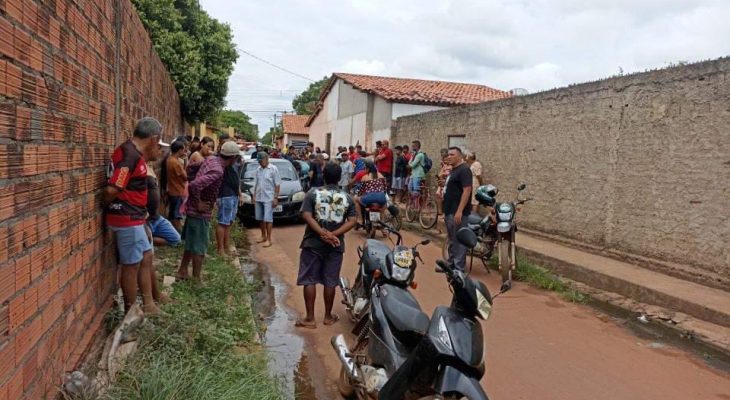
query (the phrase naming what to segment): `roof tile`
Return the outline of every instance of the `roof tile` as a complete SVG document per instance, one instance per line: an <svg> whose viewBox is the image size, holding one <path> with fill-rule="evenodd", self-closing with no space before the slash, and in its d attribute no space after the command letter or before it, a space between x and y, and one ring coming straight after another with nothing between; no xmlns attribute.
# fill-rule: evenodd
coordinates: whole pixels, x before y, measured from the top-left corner
<svg viewBox="0 0 730 400"><path fill-rule="evenodd" d="M309 127L306 127L305 125L311 115L309 115L284 114L282 117L283 132L289 134L309 134Z"/></svg>

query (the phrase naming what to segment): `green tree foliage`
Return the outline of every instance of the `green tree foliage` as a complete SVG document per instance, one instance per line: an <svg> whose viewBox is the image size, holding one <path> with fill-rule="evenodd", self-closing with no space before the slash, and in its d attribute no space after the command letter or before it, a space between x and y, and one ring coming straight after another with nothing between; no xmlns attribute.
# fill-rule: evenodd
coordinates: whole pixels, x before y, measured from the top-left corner
<svg viewBox="0 0 730 400"><path fill-rule="evenodd" d="M303 92L295 97L292 102L292 106L296 113L302 115L309 115L313 113L321 92L326 86L330 78L326 76L320 80L309 85L309 87Z"/></svg>
<svg viewBox="0 0 730 400"><path fill-rule="evenodd" d="M258 134L256 126L250 122L250 116L240 111L223 109L217 114L214 120L214 125L220 128L230 127L228 126L234 127L236 134L244 137L246 141L258 141Z"/></svg>
<svg viewBox="0 0 730 400"><path fill-rule="evenodd" d="M201 7L198 0L132 0L144 25L150 36L156 51L167 68L180 96L183 115L189 122L210 120L224 107L228 81L238 56L229 26L210 17Z"/></svg>

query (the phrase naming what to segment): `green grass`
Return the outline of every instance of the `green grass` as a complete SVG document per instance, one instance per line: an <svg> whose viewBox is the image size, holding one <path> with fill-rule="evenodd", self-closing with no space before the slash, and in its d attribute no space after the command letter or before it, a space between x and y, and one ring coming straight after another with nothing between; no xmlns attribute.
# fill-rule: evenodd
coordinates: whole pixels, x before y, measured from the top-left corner
<svg viewBox="0 0 730 400"><path fill-rule="evenodd" d="M148 319L140 330L139 348L126 364L105 399L171 400L202 399L283 399L279 383L267 370L267 354L256 342L257 329L250 305L250 296L254 288L246 282L240 271L217 257L207 257L204 266L204 285L200 286L187 282L175 284L172 294L173 303L162 307L166 315ZM163 248L156 251L156 264L159 274L172 275L177 267L182 249Z"/></svg>

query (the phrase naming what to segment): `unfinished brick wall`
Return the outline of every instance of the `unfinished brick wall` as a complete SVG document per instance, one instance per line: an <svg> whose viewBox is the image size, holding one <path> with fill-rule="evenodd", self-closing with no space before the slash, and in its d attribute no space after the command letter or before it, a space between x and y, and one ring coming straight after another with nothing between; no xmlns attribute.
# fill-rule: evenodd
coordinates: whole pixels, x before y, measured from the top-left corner
<svg viewBox="0 0 730 400"><path fill-rule="evenodd" d="M114 147L129 137L135 120L147 114L163 121L167 139L183 132L178 96L129 0L0 0L0 399L36 399L55 395L62 372L73 370L101 325L105 313L109 308L115 277L114 250L105 239L99 191L104 185L107 162Z"/></svg>
<svg viewBox="0 0 730 400"><path fill-rule="evenodd" d="M438 159L438 149L448 146L448 135L465 135L467 149L474 150L483 164L487 181L500 187L499 200L513 199L519 182L526 182L535 201L525 206L518 217L523 227L579 242L594 249L673 274L730 290L730 107L730 58L711 61L592 82L530 95L399 118L393 143L403 144L419 137L427 152Z"/></svg>

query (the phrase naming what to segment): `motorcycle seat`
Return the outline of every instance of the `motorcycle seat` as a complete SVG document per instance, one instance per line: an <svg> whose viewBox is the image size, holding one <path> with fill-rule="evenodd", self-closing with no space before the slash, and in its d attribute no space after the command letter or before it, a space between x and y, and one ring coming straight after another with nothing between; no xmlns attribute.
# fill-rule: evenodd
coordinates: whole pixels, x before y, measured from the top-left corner
<svg viewBox="0 0 730 400"><path fill-rule="evenodd" d="M385 285L385 290L387 294L382 297L382 306L385 315L394 330L395 336L400 340L406 344L416 344L420 337L424 335L428 329L430 320L427 314L422 311L419 304L413 295L405 289L389 285Z"/></svg>
<svg viewBox="0 0 730 400"><path fill-rule="evenodd" d="M470 214L467 221L468 225L472 226L473 225L479 225L481 222L483 218L481 216L473 214Z"/></svg>

